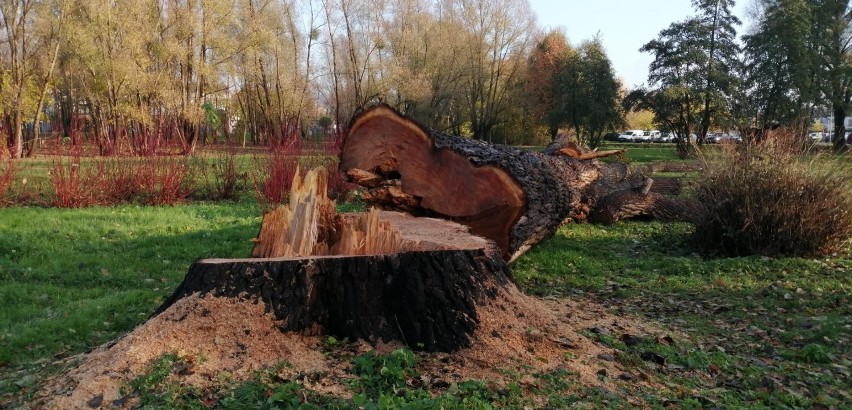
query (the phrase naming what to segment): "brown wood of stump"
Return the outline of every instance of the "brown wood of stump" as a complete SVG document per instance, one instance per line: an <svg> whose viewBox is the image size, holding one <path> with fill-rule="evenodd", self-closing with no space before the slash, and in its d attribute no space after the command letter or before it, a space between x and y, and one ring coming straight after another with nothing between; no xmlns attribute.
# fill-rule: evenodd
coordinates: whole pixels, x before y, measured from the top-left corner
<svg viewBox="0 0 852 410"><path fill-rule="evenodd" d="M155 313L160 313L180 299L194 294L261 300L281 323L281 330L371 341L400 341L414 349L432 351L450 351L469 346L479 320L477 306L486 298L494 299L504 288L513 287L509 268L492 242L471 234L468 227L446 220L414 217L403 213L372 210L367 212L336 215L333 202L325 194L325 170L315 170L294 181L289 204L265 214L253 254L261 257L246 259L206 259L194 263L176 291Z"/></svg>

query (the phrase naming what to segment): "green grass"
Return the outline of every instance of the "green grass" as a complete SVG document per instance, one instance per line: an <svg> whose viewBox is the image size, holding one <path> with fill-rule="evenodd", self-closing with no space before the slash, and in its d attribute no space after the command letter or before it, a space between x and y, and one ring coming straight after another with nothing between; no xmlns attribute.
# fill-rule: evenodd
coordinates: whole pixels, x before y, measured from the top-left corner
<svg viewBox="0 0 852 410"><path fill-rule="evenodd" d="M658 392L626 384L617 393L585 388L572 377L560 379L571 386L505 394L505 386L487 386L441 398L445 404L472 397L496 408L531 402L530 394L543 395L556 406L624 407L627 394L652 404L676 403L682 408L700 408L714 405L730 408L791 408L848 404L850 353L852 259L848 254L818 260L757 258L703 259L688 245L689 225L631 222L613 226L571 225L562 228L555 237L540 244L515 263L514 272L520 285L529 293L542 296L591 297L624 314L643 316L670 326L676 342L669 346L649 340L628 347L615 335L585 335L619 351L618 360L668 387ZM141 323L177 285L193 260L205 257L240 257L248 254L259 222L257 205L249 202L235 203L201 203L163 208L132 206L70 210L34 208L6 208L0 215L0 297L4 302L0 325L0 403L27 400L45 374L58 371L53 361L96 347ZM370 373L355 365L353 377L368 377L354 388L365 391L364 403L377 403L393 390L412 403L427 397L384 374ZM303 391L304 386L266 380L266 391L279 391L280 400L293 399L287 394L308 397L321 408L351 408L334 398ZM223 385L220 398L252 394L259 386ZM197 391L173 391L177 386L162 384L175 400L190 400ZM668 368L651 364L640 357L650 351L665 358ZM399 377L412 377L403 361ZM156 401L162 392L152 388L149 393ZM364 363L381 359L366 357Z"/></svg>
<svg viewBox="0 0 852 410"><path fill-rule="evenodd" d="M689 243L690 225L629 222L611 226L569 225L519 259L512 267L518 283L528 293L541 296L592 298L618 313L660 322L671 331L671 344L638 334L639 343L626 343L620 335L585 332L583 336L616 350L616 359L633 373L646 375L658 388L620 381L615 391L584 387L574 373L515 375L516 381L502 387L486 381L471 381L452 386L436 396L401 381L418 380L409 352L348 358L352 392L363 408L539 408L543 403L555 408L630 408L629 398L640 398L651 408L850 408L852 352L852 251L822 259L776 258L702 259ZM72 364L61 360L100 345L139 325L173 291L194 259L209 257L243 257L249 254L260 220L256 203L244 202L194 203L171 207L118 206L70 210L38 208L7 208L0 210L0 397L0 408L25 404L45 378ZM220 408L358 408L354 402L313 392L298 381L277 379L272 368L243 383L224 381L217 392L198 392L173 381L166 373L181 357L168 354L128 385L153 407L197 408L200 395L214 394ZM633 161L674 159L671 146L629 144ZM344 342L325 347L332 355L347 351ZM531 387L517 388L524 377L536 381ZM665 365L652 364L647 357L664 357ZM359 208L360 204L342 204L347 211Z"/></svg>
<svg viewBox="0 0 852 410"><path fill-rule="evenodd" d="M626 149L626 159L631 162L673 161L683 160L677 156L675 145L666 143L644 143L627 143L605 142L599 150Z"/></svg>
<svg viewBox="0 0 852 410"><path fill-rule="evenodd" d="M170 207L151 207L129 206L67 210L36 208L6 208L0 214L0 300L4 300L4 309L0 310L0 366L18 367L43 357L59 357L83 351L131 329L149 315L159 302L174 289L193 260L205 257L235 257L248 255L259 222L257 205L246 203L199 204Z"/></svg>
<svg viewBox="0 0 852 410"><path fill-rule="evenodd" d="M613 226L573 225L563 227L554 238L539 245L518 261L513 268L516 278L528 293L544 296L590 295L617 311L652 318L690 336L672 346L651 342L629 347L611 338L596 336L601 343L620 350L625 363L639 363L639 370L650 371L639 356L650 351L665 357L676 369L653 375L669 383L698 390L703 400L727 408L793 408L850 404L849 367L852 363L852 299L852 253L823 259L773 258L751 257L743 258L704 259L695 254L689 244L690 227L685 224L628 222ZM684 406L695 394L681 397L670 392L657 400L677 400Z"/></svg>

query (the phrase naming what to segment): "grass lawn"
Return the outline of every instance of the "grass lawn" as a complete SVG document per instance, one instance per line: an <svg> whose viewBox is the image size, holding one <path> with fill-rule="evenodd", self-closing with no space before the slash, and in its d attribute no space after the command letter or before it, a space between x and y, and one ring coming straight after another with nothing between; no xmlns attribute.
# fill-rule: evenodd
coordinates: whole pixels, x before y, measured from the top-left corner
<svg viewBox="0 0 852 410"><path fill-rule="evenodd" d="M852 253L823 259L775 258L756 257L705 259L694 253L689 243L690 227L685 224L626 222L614 226L572 225L562 227L556 237L542 243L516 262L514 269L516 277L528 293L543 296L589 295L618 311L653 319L689 336L675 344L643 343L629 347L617 340L590 334L620 351L619 359L659 375L666 385L676 385L688 393L676 399L683 407L760 408L819 408L823 405L844 407L852 404L850 370L852 363ZM639 357L648 350L666 358L666 366L651 367Z"/></svg>
<svg viewBox="0 0 852 410"><path fill-rule="evenodd" d="M674 144L666 143L632 143L606 142L600 146L600 150L609 150L627 148L626 157L628 161L635 162L668 161L679 161L682 159L677 156Z"/></svg>
<svg viewBox="0 0 852 410"><path fill-rule="evenodd" d="M590 331L581 335L616 350L615 360L662 388L652 390L627 380L613 391L581 385L568 373L516 375L534 379L536 387L492 386L477 380L453 386L437 398L405 382L417 378L411 364L421 356L404 350L384 357L360 356L351 370L354 402L307 391L299 382L275 379L274 372L259 372L255 379L237 384L223 382L218 408L467 408L474 409L535 407L529 396L546 397L551 408L631 408L627 398L641 397L645 406L659 408L852 408L852 297L852 251L819 259L753 257L709 259L699 256L690 244L690 225L627 221L613 226L568 225L521 257L512 267L518 284L528 293L544 297L588 298L603 303L615 312L656 321L671 332L671 339L626 341L622 335ZM136 327L173 291L194 259L209 257L246 257L260 223L259 208L251 199L239 202L193 203L165 208L130 205L81 209L0 208L0 408L24 407L46 376L63 371L67 358L107 342ZM168 389L167 396L157 391L177 357L164 356L149 372L132 383L152 408L201 408L197 392ZM671 146L629 143L629 158L638 162L675 159ZM328 354L334 354L335 342L329 340ZM47 162L32 165L43 170Z"/></svg>
<svg viewBox="0 0 852 410"><path fill-rule="evenodd" d="M0 299L4 304L0 317L0 396L30 386L26 371L33 371L47 360L57 359L84 351L112 339L141 323L178 284L192 261L206 257L241 257L249 254L253 237L259 225L259 211L255 203L196 204L168 207L125 206L106 208L99 207L82 209L10 208L0 210Z"/></svg>
<svg viewBox="0 0 852 410"><path fill-rule="evenodd" d="M688 243L688 225L632 222L606 227L585 224L564 226L554 238L540 244L513 265L520 285L529 293L543 296L592 297L623 313L659 320L672 330L676 344L645 343L627 346L615 337L593 334L584 335L621 351L617 360L671 387L665 393L634 391L653 404L676 403L682 407L700 408L710 403L724 407L790 408L850 404L850 298L852 259L847 255L818 260L753 258L703 259L693 253ZM257 206L251 203L194 204L163 208L131 206L74 210L11 207L0 212L0 297L4 302L0 320L0 403L24 403L46 373L57 371L50 363L109 341L140 324L177 285L191 262L202 257L238 257L248 255L259 222ZM577 403L625 405L617 393L553 388L556 396ZM654 365L640 358L650 350L666 358L665 366ZM477 396L490 403L512 407L509 402L480 390ZM523 403L523 392L514 398Z"/></svg>

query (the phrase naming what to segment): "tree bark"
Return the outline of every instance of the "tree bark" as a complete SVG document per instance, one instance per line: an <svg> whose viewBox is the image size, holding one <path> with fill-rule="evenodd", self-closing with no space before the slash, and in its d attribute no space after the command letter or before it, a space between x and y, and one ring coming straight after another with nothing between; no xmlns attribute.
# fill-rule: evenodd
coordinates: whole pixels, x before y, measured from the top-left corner
<svg viewBox="0 0 852 410"><path fill-rule="evenodd" d="M389 224L410 244L417 243L414 250L367 255L201 260L192 265L183 282L174 293L154 314L159 314L181 298L195 294L235 298L257 298L281 321L281 330L332 335L339 338L362 339L370 342L399 340L413 349L431 351L451 351L470 346L472 333L476 330L479 319L477 308L484 298L495 299L502 288L513 286L509 269L496 248L485 240L467 233L467 228L449 221L413 217L396 212L380 212L381 221Z"/></svg>

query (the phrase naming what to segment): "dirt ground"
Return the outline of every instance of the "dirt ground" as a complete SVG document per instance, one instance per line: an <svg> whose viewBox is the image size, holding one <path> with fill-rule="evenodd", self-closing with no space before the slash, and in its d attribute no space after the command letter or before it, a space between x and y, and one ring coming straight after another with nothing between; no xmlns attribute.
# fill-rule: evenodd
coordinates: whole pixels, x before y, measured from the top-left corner
<svg viewBox="0 0 852 410"><path fill-rule="evenodd" d="M191 365L191 369L183 373L181 382L204 389L222 382L219 376L224 373L234 380L246 380L254 372L286 361L291 365L283 369L281 376L296 379L317 392L344 397L351 396L346 384L353 378L348 371L351 364L323 351L324 337L281 332L272 314L265 312L264 304L248 300L192 296L183 299L123 337L82 356L78 366L48 382L36 402L39 407L57 409L131 407L135 404L124 395L127 382L143 372L156 359L167 353L175 353ZM622 335L660 336L663 332L652 323L610 313L606 307L589 300L579 299L539 299L522 294L512 285L494 299L484 301L478 309L480 325L473 337L472 347L455 352L421 354L417 369L422 382L434 387L471 379L507 383L507 370L522 368L524 375L561 369L576 372L584 385L612 388L612 381L625 373L612 350L581 335L583 331L605 332L617 338ZM344 347L358 354L374 349L381 353L389 352L402 346L394 343L371 346L362 342ZM651 383L635 377L636 383ZM599 377L604 370L609 377Z"/></svg>

